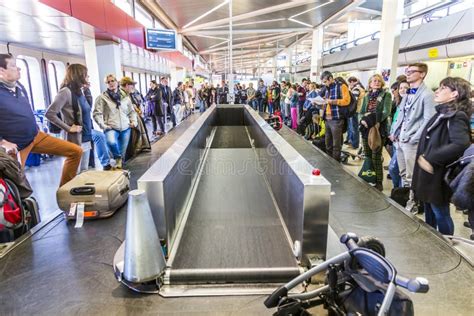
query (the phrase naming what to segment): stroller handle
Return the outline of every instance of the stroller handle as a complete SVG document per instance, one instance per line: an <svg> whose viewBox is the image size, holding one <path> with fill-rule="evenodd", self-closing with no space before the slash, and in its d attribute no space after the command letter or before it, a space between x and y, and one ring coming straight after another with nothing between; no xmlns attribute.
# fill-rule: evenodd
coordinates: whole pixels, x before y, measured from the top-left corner
<svg viewBox="0 0 474 316"><path fill-rule="evenodd" d="M429 290L429 283L427 279L421 277L417 277L412 279L403 277L404 276L397 275L395 281L395 283L399 286L404 288L411 292L416 293L427 293Z"/></svg>

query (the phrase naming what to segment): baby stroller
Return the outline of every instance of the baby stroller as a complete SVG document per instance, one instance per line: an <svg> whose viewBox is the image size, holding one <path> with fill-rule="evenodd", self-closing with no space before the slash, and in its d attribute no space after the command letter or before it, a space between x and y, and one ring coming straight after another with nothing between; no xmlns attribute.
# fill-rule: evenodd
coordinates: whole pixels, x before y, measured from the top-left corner
<svg viewBox="0 0 474 316"><path fill-rule="evenodd" d="M307 308L321 305L328 310L328 315L390 315L405 316L414 314L413 303L410 298L396 288L400 286L414 293L426 293L429 289L428 281L423 278L408 279L397 274L395 267L384 257L385 251L382 243L373 238L358 238L354 233L346 233L339 240L347 247L347 251L332 258L300 275L274 291L264 302L267 308L278 307L274 315L309 315ZM318 289L308 292L292 294L288 292L298 285L306 282L312 277L326 270L326 284Z"/></svg>
<svg viewBox="0 0 474 316"><path fill-rule="evenodd" d="M40 222L39 208L36 200L31 196L32 190L17 161L5 153L0 150L0 243L11 242L27 232L33 227Z"/></svg>

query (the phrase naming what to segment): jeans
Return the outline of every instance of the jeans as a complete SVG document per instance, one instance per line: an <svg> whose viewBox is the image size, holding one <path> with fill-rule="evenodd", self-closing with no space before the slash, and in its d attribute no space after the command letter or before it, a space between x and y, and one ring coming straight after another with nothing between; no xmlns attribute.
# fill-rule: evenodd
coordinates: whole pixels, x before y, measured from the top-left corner
<svg viewBox="0 0 474 316"><path fill-rule="evenodd" d="M66 160L64 161L60 183L61 186L68 182L76 176L83 152L81 147L77 145L67 141L53 137L43 132L39 131L32 142L25 148L20 151L21 164L23 167L30 152L37 153L49 154L66 157Z"/></svg>
<svg viewBox="0 0 474 316"><path fill-rule="evenodd" d="M83 153L81 159L80 165L78 170L80 174L80 172L88 170L89 165L89 161L91 150L91 149L87 150L83 150Z"/></svg>
<svg viewBox="0 0 474 316"><path fill-rule="evenodd" d="M273 106L273 102L268 102L268 107L270 115L271 114L273 114L274 110Z"/></svg>
<svg viewBox="0 0 474 316"><path fill-rule="evenodd" d="M342 134L343 130L344 122L343 120L326 120L326 132L325 137L326 151L328 155L332 156L335 160L340 161L341 157L342 139Z"/></svg>
<svg viewBox="0 0 474 316"><path fill-rule="evenodd" d="M347 132L347 137L348 143L349 141L353 148L358 148L360 144L360 139L358 127L358 115L356 114L351 117L347 119L347 127L348 125Z"/></svg>
<svg viewBox="0 0 474 316"><path fill-rule="evenodd" d="M202 100L198 100L199 109L202 114L206 109L205 102Z"/></svg>
<svg viewBox="0 0 474 316"><path fill-rule="evenodd" d="M131 129L129 128L123 131L121 131L112 129L104 131L108 147L113 156L114 159L122 158L124 160L128 144L130 139Z"/></svg>
<svg viewBox="0 0 474 316"><path fill-rule="evenodd" d="M425 222L437 230L444 235L453 235L454 231L454 224L452 219L450 215L449 204L442 205L438 206L431 203L426 202L424 203L425 215Z"/></svg>
<svg viewBox="0 0 474 316"><path fill-rule="evenodd" d="M389 165L388 169L393 185L394 189L402 186L402 183L400 175L396 150L396 146L392 146L393 148L393 152Z"/></svg>
<svg viewBox="0 0 474 316"><path fill-rule="evenodd" d="M260 112L264 112L264 99L262 98L257 100L258 102L258 111Z"/></svg>
<svg viewBox="0 0 474 316"><path fill-rule="evenodd" d="M418 144L414 144L398 142L394 144L396 148L397 154L397 159L400 172L400 176L402 179L402 183L404 187L411 187L414 168L416 161L416 155ZM407 210L411 210L415 204L414 194L412 190L410 192L409 200L406 207Z"/></svg>
<svg viewBox="0 0 474 316"><path fill-rule="evenodd" d="M254 99L253 99L249 101L249 105L255 110L257 110L258 104L258 100Z"/></svg>
<svg viewBox="0 0 474 316"><path fill-rule="evenodd" d="M94 148L98 158L100 162L103 167L110 165L110 155L107 146L105 134L101 132L96 130L92 130L92 139L94 143L95 147Z"/></svg>
<svg viewBox="0 0 474 316"><path fill-rule="evenodd" d="M164 120L164 116L162 116L152 115L151 118L152 118L153 132L154 134L157 130L157 122L160 128L161 132L165 133Z"/></svg>

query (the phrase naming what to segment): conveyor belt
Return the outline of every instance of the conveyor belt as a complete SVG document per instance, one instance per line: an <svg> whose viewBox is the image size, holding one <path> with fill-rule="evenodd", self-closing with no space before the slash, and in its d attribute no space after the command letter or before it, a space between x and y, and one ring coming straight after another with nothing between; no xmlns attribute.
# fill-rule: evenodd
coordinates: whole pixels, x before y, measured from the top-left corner
<svg viewBox="0 0 474 316"><path fill-rule="evenodd" d="M209 151L177 252L171 268L171 283L190 282L279 282L300 274L298 267L272 198L262 175L257 172L257 158L252 148L231 148L217 149L211 148ZM218 126L215 136L226 135L229 131L238 136L236 144L242 144L241 137L249 139L243 126L224 127ZM219 138L215 138L213 145L222 143ZM233 142L226 141L226 148Z"/></svg>
<svg viewBox="0 0 474 316"><path fill-rule="evenodd" d="M250 140L244 126L216 126L216 132L212 143L211 148L251 148Z"/></svg>

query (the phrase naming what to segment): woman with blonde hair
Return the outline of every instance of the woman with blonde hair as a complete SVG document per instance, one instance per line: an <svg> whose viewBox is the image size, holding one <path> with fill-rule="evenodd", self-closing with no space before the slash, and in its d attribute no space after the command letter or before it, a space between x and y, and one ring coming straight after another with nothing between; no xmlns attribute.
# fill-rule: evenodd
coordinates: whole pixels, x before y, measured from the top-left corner
<svg viewBox="0 0 474 316"><path fill-rule="evenodd" d="M124 161L127 148L130 139L131 127L137 126L137 115L134 109L130 98L127 93L119 88L119 84L114 74L110 74L105 77L105 82L107 85L107 90L97 97L95 102L93 116L95 121L103 130L106 137L107 144L116 162L115 168L121 169Z"/></svg>
<svg viewBox="0 0 474 316"><path fill-rule="evenodd" d="M362 102L360 114L362 117L360 123L364 150L366 159L369 159L376 175L376 188L381 191L383 190L383 174L382 157L383 141L387 136L387 120L391 112L392 98L390 92L384 89L385 83L382 76L379 74L375 74L369 78L368 90ZM371 128L378 129L374 132L379 132L381 143L375 146L372 141L369 146L369 132ZM378 133L371 133L372 135L376 135Z"/></svg>
<svg viewBox="0 0 474 316"><path fill-rule="evenodd" d="M91 143L92 139L92 129L91 108L84 95L82 89L87 84L88 72L87 68L83 65L79 64L72 64L67 67L65 77L57 94L54 100L47 109L45 116L50 122L65 131L65 139L82 147L83 151L79 171L83 171L88 169L90 153L92 147Z"/></svg>

